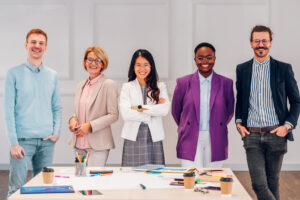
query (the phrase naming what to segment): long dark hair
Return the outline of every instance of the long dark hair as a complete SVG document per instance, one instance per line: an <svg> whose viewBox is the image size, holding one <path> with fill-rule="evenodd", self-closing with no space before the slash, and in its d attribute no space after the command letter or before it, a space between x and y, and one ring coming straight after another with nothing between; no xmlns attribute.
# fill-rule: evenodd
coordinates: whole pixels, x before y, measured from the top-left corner
<svg viewBox="0 0 300 200"><path fill-rule="evenodd" d="M146 59L150 64L151 68L151 70L147 77L145 79L146 84L148 89L147 90L147 97L153 100L157 103L158 103L159 99L160 90L157 85L158 77L157 71L156 70L155 63L153 57L150 52L144 49L138 49L133 55L131 61L128 73L128 82L136 79L136 75L134 71L134 68L136 60L138 57L142 57ZM150 90L151 92L150 97L149 94Z"/></svg>

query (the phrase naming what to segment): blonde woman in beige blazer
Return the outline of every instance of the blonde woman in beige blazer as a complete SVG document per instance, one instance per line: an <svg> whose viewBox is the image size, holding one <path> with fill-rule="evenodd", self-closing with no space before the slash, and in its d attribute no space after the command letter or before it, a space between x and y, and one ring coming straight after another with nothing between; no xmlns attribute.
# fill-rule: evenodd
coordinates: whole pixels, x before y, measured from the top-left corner
<svg viewBox="0 0 300 200"><path fill-rule="evenodd" d="M108 58L104 50L99 47L95 46L87 49L84 55L83 65L85 69L89 74L89 78L83 81L78 84L75 99L75 114L69 119L69 128L72 134L68 143L74 148L76 152L82 156L89 154L88 166L105 166L109 153L109 151L115 147L111 129L111 124L118 120L118 90L117 85L113 80L106 78L103 72L108 67Z"/></svg>

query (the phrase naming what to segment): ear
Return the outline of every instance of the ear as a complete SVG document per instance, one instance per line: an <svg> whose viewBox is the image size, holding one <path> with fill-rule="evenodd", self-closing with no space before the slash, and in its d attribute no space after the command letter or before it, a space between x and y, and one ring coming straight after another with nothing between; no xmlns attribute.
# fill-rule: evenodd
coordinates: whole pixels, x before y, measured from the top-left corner
<svg viewBox="0 0 300 200"><path fill-rule="evenodd" d="M251 48L254 48L251 40L250 43Z"/></svg>
<svg viewBox="0 0 300 200"><path fill-rule="evenodd" d="M46 52L48 48L47 43L45 47L45 52Z"/></svg>
<svg viewBox="0 0 300 200"><path fill-rule="evenodd" d="M24 44L25 49L27 49L28 44L27 40Z"/></svg>

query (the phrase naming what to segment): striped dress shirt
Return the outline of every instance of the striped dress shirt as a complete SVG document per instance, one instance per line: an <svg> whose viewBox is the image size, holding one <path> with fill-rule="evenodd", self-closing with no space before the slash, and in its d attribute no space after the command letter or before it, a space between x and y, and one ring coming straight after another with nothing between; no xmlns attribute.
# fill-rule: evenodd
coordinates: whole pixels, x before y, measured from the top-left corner
<svg viewBox="0 0 300 200"><path fill-rule="evenodd" d="M268 59L261 63L254 59L252 72L251 87L250 92L249 107L247 125L249 127L265 127L278 125L279 123L278 117L275 110L270 84L270 57Z"/></svg>

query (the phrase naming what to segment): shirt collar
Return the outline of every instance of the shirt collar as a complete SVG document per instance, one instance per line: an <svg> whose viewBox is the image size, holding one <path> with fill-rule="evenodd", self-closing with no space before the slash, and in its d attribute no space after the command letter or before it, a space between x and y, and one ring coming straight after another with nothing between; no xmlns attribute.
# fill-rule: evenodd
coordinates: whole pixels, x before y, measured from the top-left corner
<svg viewBox="0 0 300 200"><path fill-rule="evenodd" d="M98 76L91 80L88 78L88 80L87 84L90 86L91 86L97 83L98 81L102 76L101 72Z"/></svg>
<svg viewBox="0 0 300 200"><path fill-rule="evenodd" d="M39 73L42 69L43 71L44 65L43 67L43 63L38 67L37 67L33 65L27 61L25 64L27 68L31 70L32 72Z"/></svg>
<svg viewBox="0 0 300 200"><path fill-rule="evenodd" d="M267 59L262 62L257 61L255 58L253 58L254 62L254 64L259 65L269 64L270 60L270 55Z"/></svg>
<svg viewBox="0 0 300 200"><path fill-rule="evenodd" d="M212 78L212 76L214 72L210 73L212 74L210 75L206 78L200 74L199 70L198 72L199 80L200 80L200 84L204 83L206 81L211 82Z"/></svg>

